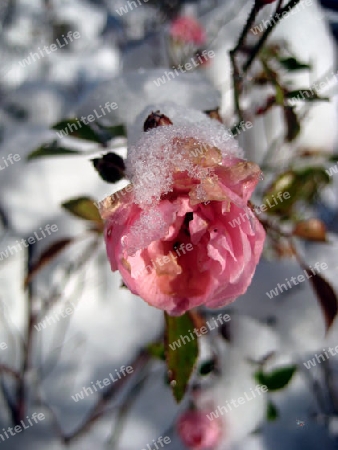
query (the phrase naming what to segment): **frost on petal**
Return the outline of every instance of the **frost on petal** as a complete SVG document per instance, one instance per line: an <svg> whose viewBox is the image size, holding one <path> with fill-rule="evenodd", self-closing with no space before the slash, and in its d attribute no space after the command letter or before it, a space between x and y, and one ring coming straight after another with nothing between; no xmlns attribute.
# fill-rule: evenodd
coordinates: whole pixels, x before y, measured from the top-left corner
<svg viewBox="0 0 338 450"><path fill-rule="evenodd" d="M157 108L172 120L173 125L166 127L161 127L150 130L142 135L139 141L129 148L126 165L128 177L133 184L135 192L135 202L141 206L159 201L162 195L171 191L173 187L173 173L186 171L188 175L199 180L204 179L209 173L209 169L221 163L221 159L234 158L242 158L242 153L236 141L223 125L199 112L168 103Z"/></svg>

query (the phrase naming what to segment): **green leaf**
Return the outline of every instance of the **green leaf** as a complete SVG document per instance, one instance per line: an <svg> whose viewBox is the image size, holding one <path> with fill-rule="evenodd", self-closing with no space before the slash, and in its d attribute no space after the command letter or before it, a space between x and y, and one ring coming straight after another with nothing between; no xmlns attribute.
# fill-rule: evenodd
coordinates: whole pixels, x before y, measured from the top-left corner
<svg viewBox="0 0 338 450"><path fill-rule="evenodd" d="M147 348L148 353L155 358L161 360L165 361L165 353L164 344L160 342L155 342L148 345Z"/></svg>
<svg viewBox="0 0 338 450"><path fill-rule="evenodd" d="M333 162L338 162L338 154L332 154L334 155L330 155L328 159L328 161Z"/></svg>
<svg viewBox="0 0 338 450"><path fill-rule="evenodd" d="M40 158L42 157L65 156L77 154L81 154L81 152L61 146L59 146L57 140L52 141L54 142L47 143L43 145L29 154L27 157L27 160L31 160Z"/></svg>
<svg viewBox="0 0 338 450"><path fill-rule="evenodd" d="M282 66L289 71L307 70L311 70L311 65L298 61L296 58L292 57L287 57L289 58L280 58L279 61Z"/></svg>
<svg viewBox="0 0 338 450"><path fill-rule="evenodd" d="M288 99L294 99L306 101L329 101L330 99L326 97L321 97L314 91L310 89L298 89L300 90L295 90L287 92L284 96Z"/></svg>
<svg viewBox="0 0 338 450"><path fill-rule="evenodd" d="M72 199L63 203L62 207L75 216L94 223L102 227L103 222L98 210L94 204L94 200L89 197L82 196L84 197L80 197Z"/></svg>
<svg viewBox="0 0 338 450"><path fill-rule="evenodd" d="M263 201L267 208L266 214L278 215L282 218L289 218L296 212L299 201L309 204L313 204L316 200L320 191L332 181L326 172L324 167L307 167L303 169L295 170L289 170L279 175L270 187L266 190ZM283 201L278 200L278 196L283 195ZM287 198L284 198L284 194L288 193Z"/></svg>
<svg viewBox="0 0 338 450"><path fill-rule="evenodd" d="M91 126L75 118L69 118L71 119L66 119L55 124L51 129L58 131L65 137L72 137L97 143L102 143L102 138L99 133L93 130Z"/></svg>
<svg viewBox="0 0 338 450"><path fill-rule="evenodd" d="M193 371L198 355L198 343L196 338L192 339L190 333L188 332L194 328L194 322L190 314L186 312L183 316L173 317L165 313L166 328L165 337L165 352L169 378L174 397L178 403L182 400L186 391L190 377ZM182 347L171 348L176 341L180 343ZM185 337L185 344L181 340L181 336Z"/></svg>
<svg viewBox="0 0 338 450"><path fill-rule="evenodd" d="M278 84L275 85L276 93L276 103L281 106L285 105L284 104L284 91L280 85Z"/></svg>
<svg viewBox="0 0 338 450"><path fill-rule="evenodd" d="M125 125L105 126L99 123L97 123L98 127L101 129L106 131L110 133L112 137L123 136L123 137L127 137L127 131Z"/></svg>
<svg viewBox="0 0 338 450"><path fill-rule="evenodd" d="M282 389L288 385L296 371L296 366L292 366L288 367L285 367L277 369L270 373L265 373L261 371L256 372L255 377L258 383L266 386L269 391L276 391Z"/></svg>
<svg viewBox="0 0 338 450"><path fill-rule="evenodd" d="M267 410L266 417L268 421L275 421L279 416L278 410L277 409L275 405L270 401L269 401L267 406Z"/></svg>

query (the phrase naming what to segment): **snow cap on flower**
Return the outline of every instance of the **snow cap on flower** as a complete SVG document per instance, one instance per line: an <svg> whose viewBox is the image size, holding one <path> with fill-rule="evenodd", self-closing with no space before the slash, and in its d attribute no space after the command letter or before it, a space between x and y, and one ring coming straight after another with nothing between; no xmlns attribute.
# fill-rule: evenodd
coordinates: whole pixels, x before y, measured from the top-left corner
<svg viewBox="0 0 338 450"><path fill-rule="evenodd" d="M136 143L129 147L126 164L126 172L128 177L133 185L134 201L142 209L146 212L133 227L132 233L136 239L129 238L130 252L133 253L152 241L147 238L156 234L166 227L166 220L152 208L158 203L163 195L173 191L174 173L185 171L192 177L201 182L201 186L210 173L210 168L202 162L204 157L213 151L219 163L225 158L234 157L239 158L243 157L243 152L230 132L224 125L200 112L170 103L160 104L157 109L164 115L169 118L173 125L156 127L142 134ZM142 123L147 115L148 109L140 114ZM132 246L132 240L138 241L138 246ZM201 187L199 194L203 197L203 191ZM186 152L181 148L186 146ZM152 116L152 110L148 113Z"/></svg>

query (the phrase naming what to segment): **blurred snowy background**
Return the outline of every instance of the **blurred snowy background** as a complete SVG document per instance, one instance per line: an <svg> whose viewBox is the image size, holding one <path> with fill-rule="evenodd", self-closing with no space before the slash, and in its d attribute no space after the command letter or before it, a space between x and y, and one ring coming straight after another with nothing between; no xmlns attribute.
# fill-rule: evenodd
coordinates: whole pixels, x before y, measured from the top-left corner
<svg viewBox="0 0 338 450"><path fill-rule="evenodd" d="M228 51L233 47L250 9L248 0L205 0L186 2L174 0L140 2L132 10L124 0L0 0L0 186L1 252L41 231L48 224L57 226L59 231L0 260L0 353L0 430L8 428L19 411L13 406L20 395L15 387L24 385L25 416L43 412L46 419L0 442L4 449L96 449L141 450L160 436L170 436L172 442L166 446L174 450L185 449L172 428L176 418L187 406L187 401L177 406L165 381L165 370L161 363L150 363L128 380L125 387L98 405L99 391L76 402L72 397L84 387L132 363L144 346L158 338L163 326L163 314L122 288L119 273L111 273L101 238L87 232L88 224L71 216L59 205L73 197L88 196L100 200L127 183L122 180L113 188L99 179L88 158L100 151L96 144L82 144L79 148L85 154L57 158L25 159L34 149L57 137L50 127L63 118L87 116L108 102L119 105L103 119L110 125L126 125L130 139L135 131L134 120L145 107L169 100L199 110L219 109L229 127L234 108ZM309 370L302 364L330 346L338 346L338 323L334 323L326 337L323 316L313 291L307 282L270 300L265 294L285 279L301 274L297 262L270 260L263 258L247 293L224 311L231 315L230 326L222 335L203 338L201 358L207 360L216 347L221 349L221 376L211 375L204 380L204 396L220 405L255 386L254 373L258 362L269 356L268 367L297 365L298 369L287 388L248 403L225 416L224 434L220 450L338 450L338 355ZM311 62L313 71L292 77L293 86L300 88L336 71L336 43L333 36L338 36L338 1L323 1L324 9L315 0L301 13L281 22L271 36L272 41L285 42L301 60ZM170 69L169 24L178 14L197 17L209 36L208 47L216 53L211 61L191 73L182 73L158 87L154 82ZM269 163L283 167L293 153L310 149L333 153L337 151L337 82L324 91L332 100L328 103L316 103L308 114L302 133L292 144L285 144ZM329 230L329 243L297 244L307 263L325 262L328 266L325 276L338 290L338 226L338 178L336 174L331 185L323 190L317 211ZM284 125L278 112L274 111L255 120L253 127L238 138L248 159L266 163L266 149L282 134ZM28 290L23 288L25 275L37 256L54 242L73 237L74 243L41 271ZM44 319L43 304L49 303L48 316L54 316L71 304L74 312L38 330L29 328L27 311L34 297L33 313ZM31 52L64 40L69 31L79 33L79 38L36 60L28 59ZM127 141L121 137L106 144L122 156L126 155ZM279 411L275 421L266 420L267 404L272 401ZM247 106L248 110L258 106L262 90L256 89ZM18 382L6 368L24 375L24 383ZM12 164L7 159L9 154L20 155L20 160ZM28 338L31 350L28 355L25 346ZM63 138L66 146L72 138Z"/></svg>

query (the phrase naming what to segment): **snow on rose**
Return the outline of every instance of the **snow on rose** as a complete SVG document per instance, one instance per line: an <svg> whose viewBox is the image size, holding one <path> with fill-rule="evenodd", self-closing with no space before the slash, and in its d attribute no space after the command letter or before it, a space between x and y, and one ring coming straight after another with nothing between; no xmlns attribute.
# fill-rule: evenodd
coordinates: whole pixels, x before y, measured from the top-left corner
<svg viewBox="0 0 338 450"><path fill-rule="evenodd" d="M220 139L220 135L225 136L222 124L199 113L195 113L193 122L186 111L179 110L175 117L169 117L173 124L150 129L129 149L126 166L132 184L119 195L108 197L102 202L100 211L105 223L105 238L108 257L113 271L119 270L126 286L152 306L163 310L172 315L180 315L195 307L203 305L212 308L222 307L230 303L247 290L262 252L265 236L264 230L247 203L262 173L256 164L242 159L242 152L233 138ZM234 229L228 223L237 218L244 211L251 218ZM145 177L151 178L151 183L144 184Z"/></svg>

